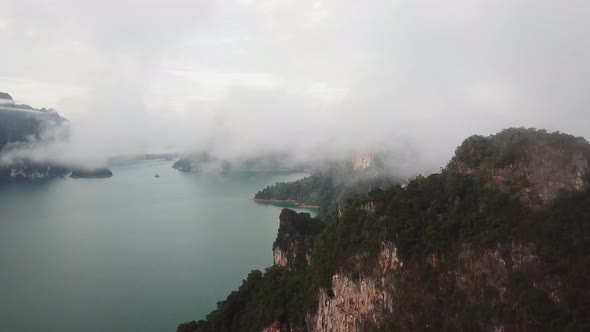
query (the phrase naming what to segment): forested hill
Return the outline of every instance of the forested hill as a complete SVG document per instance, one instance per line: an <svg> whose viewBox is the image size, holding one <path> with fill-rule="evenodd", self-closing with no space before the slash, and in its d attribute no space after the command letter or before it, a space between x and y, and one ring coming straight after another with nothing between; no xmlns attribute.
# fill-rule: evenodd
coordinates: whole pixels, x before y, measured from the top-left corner
<svg viewBox="0 0 590 332"><path fill-rule="evenodd" d="M374 189L389 186L395 183L402 183L403 179L393 176L393 171L385 169L380 164L362 169L355 168L353 162L341 162L332 164L315 172L309 176L293 182L279 182L256 193L253 199L264 200L274 200L295 201L302 204L320 207L318 215L327 222L338 217L338 205L348 199L359 195L363 195Z"/></svg>
<svg viewBox="0 0 590 332"><path fill-rule="evenodd" d="M346 201L337 222L327 224L320 233L291 234L303 228L285 228L293 231L279 233L276 243L283 243L280 256L288 260L263 272L253 271L241 287L204 320L180 325L177 331L526 331L585 331L590 329L590 146L586 140L565 134L518 128L506 130L490 137L475 136L468 139L459 147L449 165L439 173L414 179L405 186L395 185ZM307 252L298 248L297 237L314 244L305 266L290 263L291 252Z"/></svg>

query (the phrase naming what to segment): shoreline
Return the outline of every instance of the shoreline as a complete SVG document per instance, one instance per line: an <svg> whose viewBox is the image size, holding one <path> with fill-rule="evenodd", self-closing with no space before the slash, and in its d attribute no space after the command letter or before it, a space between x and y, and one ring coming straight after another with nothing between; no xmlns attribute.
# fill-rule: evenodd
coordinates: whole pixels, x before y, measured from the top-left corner
<svg viewBox="0 0 590 332"><path fill-rule="evenodd" d="M297 207L311 209L318 209L321 207L320 206L301 203L295 200L287 200L273 199L269 199L253 198L253 201L260 203L291 203L297 206Z"/></svg>

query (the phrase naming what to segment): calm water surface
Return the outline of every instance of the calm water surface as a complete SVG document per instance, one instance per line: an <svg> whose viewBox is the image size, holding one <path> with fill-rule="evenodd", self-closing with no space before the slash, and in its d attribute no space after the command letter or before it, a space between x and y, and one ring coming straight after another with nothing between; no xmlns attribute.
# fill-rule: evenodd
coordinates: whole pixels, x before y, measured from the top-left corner
<svg viewBox="0 0 590 332"><path fill-rule="evenodd" d="M62 179L48 182L0 187L0 331L90 332L99 331L175 331L178 323L203 317L232 290L237 288L251 269L262 269L272 264L271 246L277 232L280 207L260 205L250 201L255 192L277 181L289 181L304 177L304 173L263 173L237 172L225 175L209 175L179 172L171 168L172 161L153 161L111 168L115 176L108 179ZM156 172L162 177L153 178Z"/></svg>

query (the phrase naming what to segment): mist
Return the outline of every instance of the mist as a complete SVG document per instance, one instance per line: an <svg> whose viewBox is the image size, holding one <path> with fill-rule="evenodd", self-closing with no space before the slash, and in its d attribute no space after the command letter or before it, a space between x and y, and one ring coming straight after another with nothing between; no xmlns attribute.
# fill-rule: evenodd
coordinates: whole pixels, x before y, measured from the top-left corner
<svg viewBox="0 0 590 332"><path fill-rule="evenodd" d="M474 134L492 134L504 128L518 126L533 127L590 137L588 79L590 75L590 4L586 1L479 1L475 0L353 1L238 0L234 1L104 1L91 4L64 0L47 3L23 0L4 3L0 15L0 43L6 46L1 53L0 90L12 94L17 102L56 109L69 120L68 139L48 143L30 142L13 150L13 156L91 166L103 164L113 156L170 151L207 150L223 158L244 158L285 151L296 161L337 158L358 151L389 151L402 171L429 172L444 166L463 139Z"/></svg>

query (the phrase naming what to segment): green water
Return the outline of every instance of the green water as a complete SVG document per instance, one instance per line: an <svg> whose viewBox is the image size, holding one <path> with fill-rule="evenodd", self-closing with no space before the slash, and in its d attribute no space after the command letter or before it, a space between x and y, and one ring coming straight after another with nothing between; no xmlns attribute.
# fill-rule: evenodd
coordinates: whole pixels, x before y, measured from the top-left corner
<svg viewBox="0 0 590 332"><path fill-rule="evenodd" d="M272 264L271 246L277 232L280 207L255 203L250 199L256 191L276 181L288 181L300 178L303 174L237 172L225 175L201 175L173 170L171 161L153 161L112 168L114 177L106 179L63 179L42 183L0 187L0 331L90 332L99 331L175 331L178 323L203 317L232 290L237 288L250 270L261 269ZM153 178L156 172L162 177Z"/></svg>

